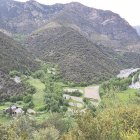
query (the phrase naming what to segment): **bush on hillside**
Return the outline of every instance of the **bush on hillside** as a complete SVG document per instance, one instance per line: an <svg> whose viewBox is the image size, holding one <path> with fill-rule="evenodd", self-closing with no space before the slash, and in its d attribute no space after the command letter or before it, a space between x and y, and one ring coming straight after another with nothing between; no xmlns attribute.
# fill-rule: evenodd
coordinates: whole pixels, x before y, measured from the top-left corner
<svg viewBox="0 0 140 140"><path fill-rule="evenodd" d="M64 94L67 94L71 96L81 97L82 95L83 94L79 91L77 90L72 92L64 91Z"/></svg>
<svg viewBox="0 0 140 140"><path fill-rule="evenodd" d="M11 71L10 71L9 75L12 77L19 76L21 76L21 73L15 70Z"/></svg>
<svg viewBox="0 0 140 140"><path fill-rule="evenodd" d="M45 77L45 72L43 70L40 70L36 71L33 75L34 78L41 79Z"/></svg>

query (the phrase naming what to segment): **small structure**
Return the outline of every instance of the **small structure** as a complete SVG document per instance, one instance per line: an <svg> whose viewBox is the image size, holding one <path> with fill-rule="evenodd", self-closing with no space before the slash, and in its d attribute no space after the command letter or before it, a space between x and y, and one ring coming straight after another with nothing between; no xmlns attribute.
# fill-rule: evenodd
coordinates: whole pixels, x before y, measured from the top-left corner
<svg viewBox="0 0 140 140"><path fill-rule="evenodd" d="M14 105L13 105L11 106L5 110L5 112L10 114L12 116L17 116L23 114L25 112L22 110L23 109Z"/></svg>
<svg viewBox="0 0 140 140"><path fill-rule="evenodd" d="M21 83L21 81L20 77L16 76L15 76L14 80L17 84Z"/></svg>
<svg viewBox="0 0 140 140"><path fill-rule="evenodd" d="M29 109L28 108L27 113L31 115L35 115L36 113L33 109Z"/></svg>

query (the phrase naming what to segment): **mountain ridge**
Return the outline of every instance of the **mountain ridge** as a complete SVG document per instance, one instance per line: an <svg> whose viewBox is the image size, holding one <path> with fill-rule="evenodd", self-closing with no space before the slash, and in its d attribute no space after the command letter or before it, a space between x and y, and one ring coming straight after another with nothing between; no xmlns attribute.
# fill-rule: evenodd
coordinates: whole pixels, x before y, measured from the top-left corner
<svg viewBox="0 0 140 140"><path fill-rule="evenodd" d="M66 22L70 23L71 22L79 26L83 31L86 30L89 34L96 33L107 35L109 38L117 40L123 39L121 38L124 37L124 40L129 41L130 39L136 41L140 39L135 30L123 19L117 14L112 12L108 10L101 10L85 6L77 2L73 2L65 4L44 5L39 3L35 1L19 2L11 0L8 0L4 2L1 0L2 2L0 9L1 9L1 17L0 17L3 23L3 26L1 23L1 28L3 27L7 30L8 29L13 33L29 34L33 31L39 28L44 25L50 20L58 19L59 21ZM9 23L5 24L5 18L7 19L6 22L8 22ZM3 9L4 11L6 13L3 13ZM16 23L13 22L15 21Z"/></svg>

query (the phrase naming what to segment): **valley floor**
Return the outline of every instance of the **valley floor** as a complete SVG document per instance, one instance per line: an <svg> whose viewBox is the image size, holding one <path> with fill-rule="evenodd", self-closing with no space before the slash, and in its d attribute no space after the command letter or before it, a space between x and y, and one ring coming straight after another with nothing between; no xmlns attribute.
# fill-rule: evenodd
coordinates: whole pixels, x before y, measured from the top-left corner
<svg viewBox="0 0 140 140"><path fill-rule="evenodd" d="M33 96L33 102L35 106L34 109L36 110L45 105L44 99L45 93L44 89L45 91L45 84L40 81L39 79L35 79L31 77L30 77L28 81L30 84L36 88L36 92Z"/></svg>

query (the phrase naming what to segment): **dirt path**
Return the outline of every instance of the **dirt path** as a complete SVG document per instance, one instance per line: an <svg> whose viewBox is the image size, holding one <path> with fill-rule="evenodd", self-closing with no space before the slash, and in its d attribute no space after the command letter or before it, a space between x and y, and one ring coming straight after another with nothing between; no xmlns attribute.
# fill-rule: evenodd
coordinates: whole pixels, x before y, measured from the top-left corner
<svg viewBox="0 0 140 140"><path fill-rule="evenodd" d="M100 102L101 98L100 100L99 90L99 86L89 86L91 87L87 87L86 86L85 91L84 97L92 100L92 99L97 101Z"/></svg>

